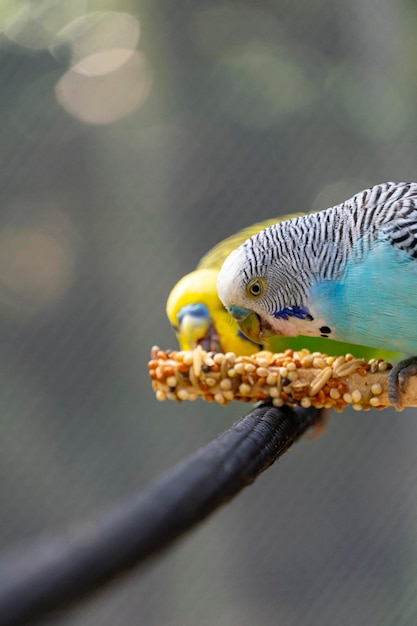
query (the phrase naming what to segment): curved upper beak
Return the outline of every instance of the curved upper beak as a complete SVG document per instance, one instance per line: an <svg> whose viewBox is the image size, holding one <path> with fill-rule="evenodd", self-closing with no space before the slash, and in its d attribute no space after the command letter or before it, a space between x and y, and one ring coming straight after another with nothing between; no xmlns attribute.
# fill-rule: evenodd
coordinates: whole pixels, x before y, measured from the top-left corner
<svg viewBox="0 0 417 626"><path fill-rule="evenodd" d="M178 327L177 336L181 350L192 350L199 344L206 350L220 351L220 347L219 340L208 310L206 306L202 304L197 303L183 306L178 315Z"/></svg>
<svg viewBox="0 0 417 626"><path fill-rule="evenodd" d="M251 310L246 308L233 305L228 307L228 311L237 323L242 333L250 340L254 343L259 344L265 343L265 340L275 334L267 322L261 318L258 314Z"/></svg>
<svg viewBox="0 0 417 626"><path fill-rule="evenodd" d="M185 349L193 349L197 344L208 332L210 325L210 319L199 317L192 314L187 314L183 316L180 329L183 343L188 347Z"/></svg>

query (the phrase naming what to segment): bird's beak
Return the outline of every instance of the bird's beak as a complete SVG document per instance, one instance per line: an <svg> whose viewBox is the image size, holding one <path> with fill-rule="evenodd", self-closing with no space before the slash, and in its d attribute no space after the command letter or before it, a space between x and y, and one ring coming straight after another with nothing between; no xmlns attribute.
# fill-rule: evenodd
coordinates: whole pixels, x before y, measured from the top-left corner
<svg viewBox="0 0 417 626"><path fill-rule="evenodd" d="M219 352L220 348L219 338L215 329L206 306L202 304L191 304L183 307L178 314L179 322L177 336L181 350L193 350L196 346L201 345L204 350Z"/></svg>
<svg viewBox="0 0 417 626"><path fill-rule="evenodd" d="M187 314L182 318L181 325L181 333L184 344L188 347L185 349L193 349L197 345L199 340L206 336L210 326L210 320L206 318L198 317L192 314Z"/></svg>
<svg viewBox="0 0 417 626"><path fill-rule="evenodd" d="M256 344L264 344L269 337L276 334L265 320L262 320L260 316L253 311L242 307L232 305L227 309L237 323L242 333L251 341Z"/></svg>

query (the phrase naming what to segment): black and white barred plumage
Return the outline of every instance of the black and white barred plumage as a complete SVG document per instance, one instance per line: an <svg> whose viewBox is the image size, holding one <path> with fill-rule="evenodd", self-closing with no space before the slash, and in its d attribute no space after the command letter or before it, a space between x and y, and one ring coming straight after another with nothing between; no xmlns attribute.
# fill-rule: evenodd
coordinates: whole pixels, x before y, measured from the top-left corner
<svg viewBox="0 0 417 626"><path fill-rule="evenodd" d="M252 237L230 255L221 268L218 279L218 291L220 298L245 335L253 341L260 343L275 335L323 336L361 346L370 346L412 355L417 355L417 183L388 182L362 191L340 205L274 225ZM398 362L389 375L389 397L397 407L401 407L400 394L408 377L417 375L417 356Z"/></svg>
<svg viewBox="0 0 417 626"><path fill-rule="evenodd" d="M292 298L293 305L301 306L313 278L317 280L337 280L354 253L355 261L359 262L366 251L378 237L384 237L393 245L404 250L413 258L417 258L417 184L387 182L362 191L339 205L316 213L304 215L272 226L255 235L242 245L247 263L243 269L242 284L246 283L256 276L268 276L270 280L279 281L281 298L278 306L285 306L285 302ZM269 307L270 313L276 308L277 302L271 302Z"/></svg>

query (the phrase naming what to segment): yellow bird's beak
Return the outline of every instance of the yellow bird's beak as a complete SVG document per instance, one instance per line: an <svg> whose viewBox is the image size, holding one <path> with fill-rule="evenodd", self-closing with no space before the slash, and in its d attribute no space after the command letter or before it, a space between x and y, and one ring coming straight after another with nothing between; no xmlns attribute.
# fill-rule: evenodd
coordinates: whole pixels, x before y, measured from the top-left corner
<svg viewBox="0 0 417 626"><path fill-rule="evenodd" d="M230 315L234 318L243 334L253 343L262 345L266 342L268 338L276 334L271 329L269 325L261 319L261 317L252 310L232 305L228 309Z"/></svg>
<svg viewBox="0 0 417 626"><path fill-rule="evenodd" d="M184 306L178 313L178 327L177 336L181 350L192 350L200 344L206 351L220 351L219 339L213 325L208 309L205 305L197 303Z"/></svg>

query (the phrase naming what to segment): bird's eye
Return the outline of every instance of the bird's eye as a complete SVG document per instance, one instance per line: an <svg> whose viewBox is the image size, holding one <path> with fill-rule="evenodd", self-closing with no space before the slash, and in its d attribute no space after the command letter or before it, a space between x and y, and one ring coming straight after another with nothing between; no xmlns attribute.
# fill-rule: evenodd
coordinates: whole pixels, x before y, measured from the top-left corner
<svg viewBox="0 0 417 626"><path fill-rule="evenodd" d="M258 298L263 294L265 286L264 280L263 280L259 278L255 278L248 283L246 288L247 294L250 297L254 298Z"/></svg>

